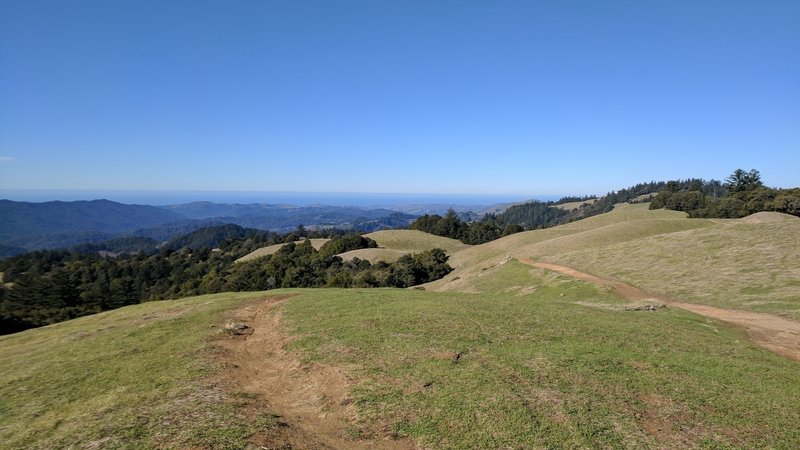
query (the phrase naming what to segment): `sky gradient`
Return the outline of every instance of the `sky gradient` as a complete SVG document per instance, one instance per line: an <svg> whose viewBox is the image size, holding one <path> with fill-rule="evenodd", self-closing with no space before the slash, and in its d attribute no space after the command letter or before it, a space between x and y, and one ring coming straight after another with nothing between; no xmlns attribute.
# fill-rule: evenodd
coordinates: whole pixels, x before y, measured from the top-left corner
<svg viewBox="0 0 800 450"><path fill-rule="evenodd" d="M425 1L65 1L7 0L0 2L0 189L163 190L502 194L525 195L602 194L643 181L696 177L722 179L737 168L759 169L767 186L800 186L800 1Z"/></svg>

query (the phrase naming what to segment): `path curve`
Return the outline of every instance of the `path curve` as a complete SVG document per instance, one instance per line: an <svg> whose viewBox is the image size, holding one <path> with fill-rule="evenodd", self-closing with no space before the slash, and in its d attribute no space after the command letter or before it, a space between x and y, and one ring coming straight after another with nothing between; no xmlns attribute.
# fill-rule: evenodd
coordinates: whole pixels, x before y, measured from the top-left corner
<svg viewBox="0 0 800 450"><path fill-rule="evenodd" d="M405 449L414 448L409 440L354 440L347 437L347 431L356 419L349 395L349 388L353 382L342 368L318 363L303 363L297 353L287 348L291 340L282 327L282 304L293 295L266 297L229 312L227 318L250 325L254 331L248 336L238 336L227 340L223 344L228 350L227 360L235 365L229 373L229 380L238 390L265 398L270 410L280 415L286 427L278 438L267 442L262 448L272 448L277 444L282 449L286 443L292 448L337 449Z"/></svg>
<svg viewBox="0 0 800 450"><path fill-rule="evenodd" d="M769 350L794 360L800 361L800 323L778 316L764 313L718 308L705 305L677 301L664 295L649 293L643 290L619 281L605 279L564 266L551 263L537 262L527 258L520 258L520 262L527 265L560 273L585 281L604 286L611 287L616 294L623 298L634 301L639 301L647 299L656 299L672 306L684 309L697 314L716 319L743 327L751 339L757 344Z"/></svg>

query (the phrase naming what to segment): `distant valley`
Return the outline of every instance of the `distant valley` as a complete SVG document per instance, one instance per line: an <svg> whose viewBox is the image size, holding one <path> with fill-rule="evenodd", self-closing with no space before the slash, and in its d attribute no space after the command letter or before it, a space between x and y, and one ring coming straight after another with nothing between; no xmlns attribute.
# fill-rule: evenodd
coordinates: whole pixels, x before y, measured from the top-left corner
<svg viewBox="0 0 800 450"><path fill-rule="evenodd" d="M225 224L281 232L291 231L301 224L310 229L332 227L368 232L383 229L407 226L417 216L388 209L374 209L344 206L303 206L259 204L231 204L203 202L164 206L132 205L105 200L64 202L56 201L37 203L0 200L0 258L35 250L60 248L124 237L144 237L164 241L206 227Z"/></svg>

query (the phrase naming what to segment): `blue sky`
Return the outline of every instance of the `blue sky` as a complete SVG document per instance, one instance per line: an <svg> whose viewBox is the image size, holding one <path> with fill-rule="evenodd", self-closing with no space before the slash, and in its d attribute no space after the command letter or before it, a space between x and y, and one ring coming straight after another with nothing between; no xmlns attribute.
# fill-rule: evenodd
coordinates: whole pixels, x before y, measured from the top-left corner
<svg viewBox="0 0 800 450"><path fill-rule="evenodd" d="M736 168L758 168L768 186L800 186L800 2L794 1L362 1L5 1L0 2L0 189L114 189L444 193L537 195L602 193L642 181L694 177L722 179Z"/></svg>

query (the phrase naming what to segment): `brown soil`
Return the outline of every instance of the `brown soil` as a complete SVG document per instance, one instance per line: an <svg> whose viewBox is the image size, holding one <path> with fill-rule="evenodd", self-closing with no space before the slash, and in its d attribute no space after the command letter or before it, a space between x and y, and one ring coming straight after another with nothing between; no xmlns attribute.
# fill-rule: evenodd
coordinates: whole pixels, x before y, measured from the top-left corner
<svg viewBox="0 0 800 450"><path fill-rule="evenodd" d="M616 294L623 298L634 301L639 301L649 299L657 299L669 305L687 310L697 314L716 319L743 327L750 338L757 344L783 356L800 361L800 323L781 317L769 314L737 310L733 310L677 301L664 295L649 293L628 284L618 281L604 279L563 266L557 264L538 262L528 259L519 259L522 263L536 267L557 272L600 285L612 288Z"/></svg>
<svg viewBox="0 0 800 450"><path fill-rule="evenodd" d="M412 448L411 442L390 440L376 441L356 440L346 437L356 418L348 393L352 381L341 368L320 364L303 363L295 352L287 349L290 339L283 331L281 305L289 296L274 296L264 298L229 313L227 319L244 323L253 328L253 333L245 336L230 336L220 340L223 351L221 358L228 369L224 383L235 396L257 399L244 407L244 413L252 419L267 412L275 415L277 425L255 436L252 443L262 448L364 449L381 449Z"/></svg>

